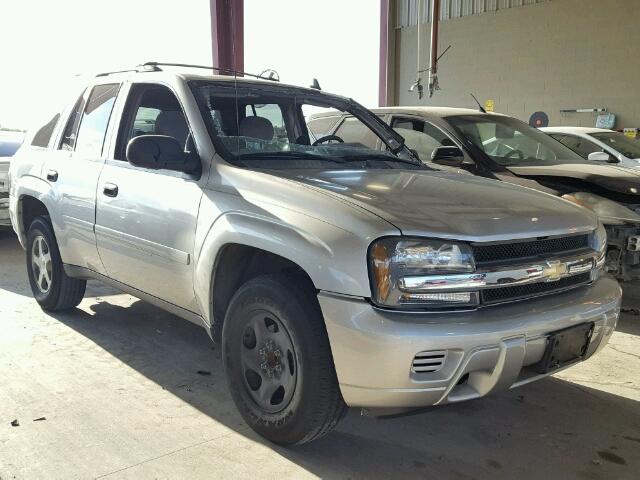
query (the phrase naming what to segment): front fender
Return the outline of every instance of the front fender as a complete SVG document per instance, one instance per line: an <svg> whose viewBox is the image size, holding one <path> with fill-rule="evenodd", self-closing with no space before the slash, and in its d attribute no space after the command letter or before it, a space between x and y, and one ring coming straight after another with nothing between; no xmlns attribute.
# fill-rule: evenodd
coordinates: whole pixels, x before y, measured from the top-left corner
<svg viewBox="0 0 640 480"><path fill-rule="evenodd" d="M368 298L370 294L366 256L367 249L370 239L357 236L350 232L320 220L289 210L284 210L277 216L269 216L253 212L230 211L219 216L212 225L205 237L196 260L194 288L201 311L205 313L206 321L211 325L211 311L210 307L211 285L219 254L227 244L237 244L257 248L285 258L295 263L307 273L317 289Z"/></svg>

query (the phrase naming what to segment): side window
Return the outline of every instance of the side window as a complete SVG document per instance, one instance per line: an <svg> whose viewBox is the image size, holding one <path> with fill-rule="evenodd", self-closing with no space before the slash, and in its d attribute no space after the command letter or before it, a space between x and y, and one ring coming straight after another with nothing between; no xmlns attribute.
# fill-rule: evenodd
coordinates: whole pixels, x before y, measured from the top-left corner
<svg viewBox="0 0 640 480"><path fill-rule="evenodd" d="M68 119L63 133L63 137L59 147L59 149L66 150L74 150L76 141L76 136L82 113L84 109L85 101L84 92L78 99Z"/></svg>
<svg viewBox="0 0 640 480"><path fill-rule="evenodd" d="M307 122L307 127L309 131L313 138L312 141L318 140L318 139L328 135L332 134L336 123L339 117L335 116L331 116L327 117L321 117L316 119L312 119Z"/></svg>
<svg viewBox="0 0 640 480"><path fill-rule="evenodd" d="M44 148L48 147L51 137L60 118L60 113L56 113L51 120L44 125L37 131L32 140L31 145Z"/></svg>
<svg viewBox="0 0 640 480"><path fill-rule="evenodd" d="M422 161L430 161L433 150L438 147L443 146L455 146L455 144L446 134L436 127L429 123L421 120L398 117L393 117L391 124L392 128L399 134L404 137L408 147L417 151Z"/></svg>
<svg viewBox="0 0 640 480"><path fill-rule="evenodd" d="M136 137L144 135L163 135L175 138L181 145L186 146L190 131L183 111L174 93L167 86L152 84L134 84L131 89L127 101L120 128L115 156L117 160L126 160L126 148L130 140Z"/></svg>
<svg viewBox="0 0 640 480"><path fill-rule="evenodd" d="M354 117L347 117L339 126L335 134L339 137L344 140L345 143L358 144L373 149L377 148L377 137L372 130L358 119Z"/></svg>
<svg viewBox="0 0 640 480"><path fill-rule="evenodd" d="M582 157L586 159L590 153L599 152L603 150L602 148L587 140L583 138L571 135L565 135L561 138L554 137L566 146Z"/></svg>
<svg viewBox="0 0 640 480"><path fill-rule="evenodd" d="M99 157L102 152L107 128L113 107L119 88L120 84L110 84L106 85L98 85L93 88L88 100L79 127L75 144L75 151L87 156Z"/></svg>

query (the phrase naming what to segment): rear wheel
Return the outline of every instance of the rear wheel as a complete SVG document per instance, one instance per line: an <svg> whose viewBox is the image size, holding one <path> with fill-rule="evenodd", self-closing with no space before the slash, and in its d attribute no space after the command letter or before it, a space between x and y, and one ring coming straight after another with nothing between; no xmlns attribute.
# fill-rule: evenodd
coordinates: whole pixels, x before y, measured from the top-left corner
<svg viewBox="0 0 640 480"><path fill-rule="evenodd" d="M48 217L41 216L36 218L32 223L27 233L27 269L30 285L35 298L43 309L49 311L59 311L77 307L84 295L87 281L71 278L65 274L57 243Z"/></svg>
<svg viewBox="0 0 640 480"><path fill-rule="evenodd" d="M302 444L323 436L335 426L347 410L340 393L323 318L314 292L301 287L299 282L286 274L258 276L240 288L231 301L223 328L223 354L227 379L233 399L243 417L252 429L269 440L281 444Z"/></svg>

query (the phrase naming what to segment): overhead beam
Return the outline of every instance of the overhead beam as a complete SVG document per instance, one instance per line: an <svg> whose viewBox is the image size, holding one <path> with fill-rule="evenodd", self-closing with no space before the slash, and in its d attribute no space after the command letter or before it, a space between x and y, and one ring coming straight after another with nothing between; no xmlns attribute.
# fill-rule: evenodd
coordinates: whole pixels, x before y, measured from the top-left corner
<svg viewBox="0 0 640 480"><path fill-rule="evenodd" d="M210 6L212 49L212 55L213 65L220 68L239 71L244 71L244 0L210 0Z"/></svg>

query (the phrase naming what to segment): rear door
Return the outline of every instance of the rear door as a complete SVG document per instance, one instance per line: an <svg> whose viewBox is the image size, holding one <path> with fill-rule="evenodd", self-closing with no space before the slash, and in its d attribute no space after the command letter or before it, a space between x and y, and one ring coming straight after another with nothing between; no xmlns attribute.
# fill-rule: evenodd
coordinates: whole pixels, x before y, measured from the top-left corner
<svg viewBox="0 0 640 480"><path fill-rule="evenodd" d="M96 234L99 252L108 276L120 282L188 310L197 311L193 286L193 258L196 223L204 179L190 174L166 170L154 170L133 166L126 161L126 148L130 140L138 136L151 134L172 136L192 151L191 131L183 109L176 95L167 85L152 83L137 83L132 85L127 97L120 123L113 153L106 163L99 180L96 225Z"/></svg>
<svg viewBox="0 0 640 480"><path fill-rule="evenodd" d="M69 115L53 150L47 152L47 159L44 163L42 175L51 186L50 190L55 206L50 213L62 257L63 263L84 267L103 274L104 269L97 250L94 228L95 223L96 191L99 176L104 164L104 149L106 133L115 101L120 87L118 82L89 87L77 100Z"/></svg>

